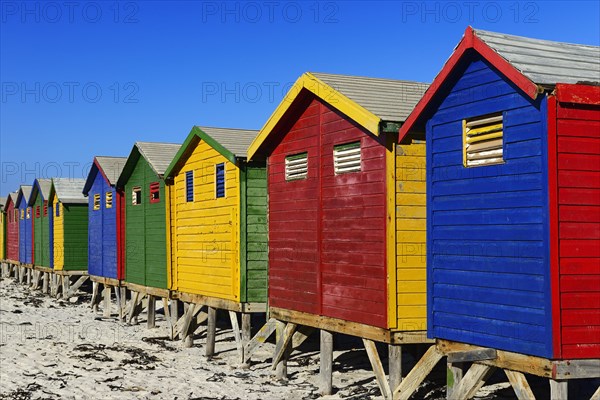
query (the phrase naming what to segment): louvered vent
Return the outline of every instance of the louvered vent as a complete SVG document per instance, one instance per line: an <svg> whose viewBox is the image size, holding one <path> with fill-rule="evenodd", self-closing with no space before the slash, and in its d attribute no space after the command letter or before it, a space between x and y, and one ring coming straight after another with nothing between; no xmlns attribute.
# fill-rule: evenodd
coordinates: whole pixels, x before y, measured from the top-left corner
<svg viewBox="0 0 600 400"><path fill-rule="evenodd" d="M464 140L463 159L463 163L465 167L499 164L504 162L503 155L503 122L502 115L496 115L470 120L463 121L463 136Z"/></svg>
<svg viewBox="0 0 600 400"><path fill-rule="evenodd" d="M287 156L285 160L285 177L287 181L293 180L304 179L307 177L308 167L308 159L306 151L305 153Z"/></svg>
<svg viewBox="0 0 600 400"><path fill-rule="evenodd" d="M193 175L193 171L187 171L185 174L185 180L186 198L186 202L193 202L194 193L193 192L193 180L194 176Z"/></svg>
<svg viewBox="0 0 600 400"><path fill-rule="evenodd" d="M335 174L338 174L361 171L361 159L360 142L354 142L345 144L334 146L333 156L334 160L334 166Z"/></svg>
<svg viewBox="0 0 600 400"><path fill-rule="evenodd" d="M215 178L215 190L216 198L225 198L225 163L221 163L216 165L215 170L216 177Z"/></svg>

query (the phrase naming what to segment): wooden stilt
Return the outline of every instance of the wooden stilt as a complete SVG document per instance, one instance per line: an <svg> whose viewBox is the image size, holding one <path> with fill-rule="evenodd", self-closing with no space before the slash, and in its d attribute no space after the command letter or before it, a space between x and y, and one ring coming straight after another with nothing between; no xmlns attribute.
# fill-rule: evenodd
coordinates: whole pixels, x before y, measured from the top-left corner
<svg viewBox="0 0 600 400"><path fill-rule="evenodd" d="M110 318L111 314L111 291L112 293L111 287L105 284L104 287L103 292L104 306L103 313L103 317L108 318Z"/></svg>
<svg viewBox="0 0 600 400"><path fill-rule="evenodd" d="M379 386L384 399L388 400L392 400L392 393L387 379L386 378L385 371L381 362L376 346L375 342L371 340L363 338L363 342L368 356L377 380Z"/></svg>
<svg viewBox="0 0 600 400"><path fill-rule="evenodd" d="M402 345L394 345L390 344L388 347L388 360L389 380L390 390L393 392L398 387L402 380Z"/></svg>
<svg viewBox="0 0 600 400"><path fill-rule="evenodd" d="M48 293L49 283L49 273L45 272L44 272L43 276L42 291L45 295L46 294Z"/></svg>
<svg viewBox="0 0 600 400"><path fill-rule="evenodd" d="M316 329L311 327L305 326L302 325L297 327L296 331L293 336L292 341L292 348L295 349L299 347L302 343L308 339L308 338Z"/></svg>
<svg viewBox="0 0 600 400"><path fill-rule="evenodd" d="M122 321L124 321L126 317L127 296L127 288L123 286L119 288L120 294L121 303L121 307L119 311L120 319Z"/></svg>
<svg viewBox="0 0 600 400"><path fill-rule="evenodd" d="M290 322L284 325L280 325L277 331L281 332L277 341L272 367L276 372L276 380L287 380L287 362L292 351L291 342L297 327L295 323Z"/></svg>
<svg viewBox="0 0 600 400"><path fill-rule="evenodd" d="M591 397L590 400L600 400L600 385Z"/></svg>
<svg viewBox="0 0 600 400"><path fill-rule="evenodd" d="M251 355L275 332L277 320L271 318L267 322L257 333L245 346L244 355L245 359L244 361L245 363L249 362Z"/></svg>
<svg viewBox="0 0 600 400"><path fill-rule="evenodd" d="M496 367L475 363L473 363L459 384L455 386L454 391L456 398L465 399L471 399L483 385L485 382L494 371Z"/></svg>
<svg viewBox="0 0 600 400"><path fill-rule="evenodd" d="M463 377L463 362L458 362L454 363L448 362L447 365L447 389L446 396L447 400L452 400L456 399L456 389L460 383Z"/></svg>
<svg viewBox="0 0 600 400"><path fill-rule="evenodd" d="M140 300L140 294L141 293L132 291L132 297L130 303L129 314L127 320L128 324L132 324L133 318L137 315L136 312L137 307Z"/></svg>
<svg viewBox="0 0 600 400"><path fill-rule="evenodd" d="M516 395L519 400L535 400L535 396L524 374L520 372L505 369L504 371L507 376Z"/></svg>
<svg viewBox="0 0 600 400"><path fill-rule="evenodd" d="M156 312L156 297L152 295L148 295L147 317L147 326L150 330L151 329L155 327L156 315L155 310Z"/></svg>
<svg viewBox="0 0 600 400"><path fill-rule="evenodd" d="M63 299L67 299L71 296L69 296L70 290L70 276L66 275L62 275L64 276L61 276L62 280L62 287Z"/></svg>
<svg viewBox="0 0 600 400"><path fill-rule="evenodd" d="M322 395L331 395L333 390L332 381L333 345L333 334L325 330L320 330L320 372L319 393Z"/></svg>
<svg viewBox="0 0 600 400"><path fill-rule="evenodd" d="M423 356L395 390L393 394L394 400L408 400L441 359L444 355L439 351L437 350L436 346L430 346Z"/></svg>
<svg viewBox="0 0 600 400"><path fill-rule="evenodd" d="M241 332L237 316L237 313L233 311L229 311L229 315L236 344L237 349L240 356L240 362L243 363L244 359L244 345L242 339Z"/></svg>
<svg viewBox="0 0 600 400"><path fill-rule="evenodd" d="M78 278L76 282L72 285L70 285L70 282L68 277L66 277L69 282L69 287L67 287L67 295L66 293L67 298L68 298L72 297L83 284L84 283L89 279L89 276L85 275L83 275Z"/></svg>
<svg viewBox="0 0 600 400"><path fill-rule="evenodd" d="M170 309L171 321L174 326L177 322L179 318L179 300L173 299L174 300L171 300Z"/></svg>
<svg viewBox="0 0 600 400"><path fill-rule="evenodd" d="M565 381L559 381L550 379L550 398L553 400L568 400L568 381L564 380Z"/></svg>
<svg viewBox="0 0 600 400"><path fill-rule="evenodd" d="M30 268L26 268L26 282L27 286L29 286L31 285L32 277L32 270Z"/></svg>
<svg viewBox="0 0 600 400"><path fill-rule="evenodd" d="M121 311L122 307L121 302L120 288L116 286L113 286L114 293L116 301L117 310L119 321L121 318Z"/></svg>
<svg viewBox="0 0 600 400"><path fill-rule="evenodd" d="M99 283L97 282L93 282L92 285L92 295L91 302L90 306L94 312L98 312L98 306L99 300L98 296L99 288Z"/></svg>
<svg viewBox="0 0 600 400"><path fill-rule="evenodd" d="M168 301L168 297L163 297L162 300L164 316L169 330L169 336L171 339L172 335L172 331L173 325L171 319Z"/></svg>
<svg viewBox="0 0 600 400"><path fill-rule="evenodd" d="M205 354L209 358L213 356L215 351L216 319L216 309L213 307L208 307L207 336Z"/></svg>

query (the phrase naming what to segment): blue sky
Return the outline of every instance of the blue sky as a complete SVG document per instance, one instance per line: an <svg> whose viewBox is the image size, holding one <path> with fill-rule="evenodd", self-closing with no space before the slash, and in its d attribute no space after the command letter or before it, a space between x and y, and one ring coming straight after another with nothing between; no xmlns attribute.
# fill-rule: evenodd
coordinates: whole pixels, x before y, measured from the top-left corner
<svg viewBox="0 0 600 400"><path fill-rule="evenodd" d="M424 2L420 1L390 2L329 1L321 2L222 2L98 1L40 2L1 1L0 78L2 86L0 107L0 195L4 196L22 183L31 184L35 177L70 176L83 177L95 155L127 156L135 140L182 142L194 124L260 129L292 83L305 71L326 72L431 82L469 25L481 29L551 40L600 45L600 2L479 1Z"/></svg>

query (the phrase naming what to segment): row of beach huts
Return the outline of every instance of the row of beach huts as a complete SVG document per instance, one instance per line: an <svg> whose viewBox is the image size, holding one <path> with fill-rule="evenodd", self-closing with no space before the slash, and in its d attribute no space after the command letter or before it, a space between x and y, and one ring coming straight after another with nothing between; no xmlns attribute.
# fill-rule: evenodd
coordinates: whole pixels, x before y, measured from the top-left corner
<svg viewBox="0 0 600 400"><path fill-rule="evenodd" d="M432 84L307 72L300 77L260 131L194 126L183 144L136 142L128 157L95 157L87 179L41 178L11 194L3 201L3 273L56 296L71 297L87 279L92 281L92 307L104 301L104 315L110 316L113 295L119 317L131 322L146 311L150 328L155 324L156 304L159 300L173 336L191 346L195 329L207 324L206 356L215 354L216 311L228 313L241 362L248 362L253 352L273 334L277 336L272 368L284 379L288 356L315 330L321 339L320 392L331 394L333 334L344 334L362 338L384 399L408 399L437 364L446 358L448 399L470 399L497 368L505 371L518 399L534 398L525 374L549 378L552 399L567 399L569 380L600 378L600 47L540 40L468 29ZM401 371L402 346L417 344L428 348L411 371ZM389 364L387 376L375 343L387 343ZM266 313L265 325L251 327L253 313ZM600 400L600 387L591 398Z"/></svg>

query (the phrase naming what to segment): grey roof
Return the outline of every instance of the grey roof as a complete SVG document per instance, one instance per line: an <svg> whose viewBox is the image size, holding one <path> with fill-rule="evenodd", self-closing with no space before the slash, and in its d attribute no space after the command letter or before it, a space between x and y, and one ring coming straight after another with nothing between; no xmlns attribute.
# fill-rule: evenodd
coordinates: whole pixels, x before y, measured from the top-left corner
<svg viewBox="0 0 600 400"><path fill-rule="evenodd" d="M247 151L250 145L259 133L259 130L250 130L226 128L204 127L198 126L198 128L207 134L216 141L237 157L247 157Z"/></svg>
<svg viewBox="0 0 600 400"><path fill-rule="evenodd" d="M127 160L127 157L118 157L100 156L96 156L95 159L98 163L109 181L109 185L115 185L120 175Z"/></svg>
<svg viewBox="0 0 600 400"><path fill-rule="evenodd" d="M32 189L32 186L30 185L21 185L19 190L18 194L23 193L23 197L28 201L30 197ZM19 200L19 196L17 194L17 200Z"/></svg>
<svg viewBox="0 0 600 400"><path fill-rule="evenodd" d="M48 200L52 183L52 179L42 178L41 178L36 179L36 180L39 186L41 193L42 197L44 200ZM33 200L30 195L30 197L28 198L28 202L29 201ZM32 187L32 195L34 191L34 187Z"/></svg>
<svg viewBox="0 0 600 400"><path fill-rule="evenodd" d="M384 121L403 122L408 116L429 86L429 84L409 81L364 77L319 73L310 73L314 76L363 107Z"/></svg>
<svg viewBox="0 0 600 400"><path fill-rule="evenodd" d="M5 197L0 197L0 210L3 210L6 203L7 198Z"/></svg>
<svg viewBox="0 0 600 400"><path fill-rule="evenodd" d="M60 202L68 204L83 204L88 203L88 199L83 195L82 191L86 181L85 179L65 178L54 178L53 183L54 189Z"/></svg>
<svg viewBox="0 0 600 400"><path fill-rule="evenodd" d="M18 191L16 191L14 192L9 193L8 198L10 198L15 206L16 204L16 203L18 195Z"/></svg>
<svg viewBox="0 0 600 400"><path fill-rule="evenodd" d="M144 157L158 176L163 176L167 168L177 153L181 145L179 144L147 142L136 142L135 145L138 149L143 157Z"/></svg>
<svg viewBox="0 0 600 400"><path fill-rule="evenodd" d="M573 84L581 82L600 84L600 47L595 46L557 42L503 34L480 30L474 30L475 35L484 42L534 83L544 86L553 86L557 83L566 83Z"/></svg>

